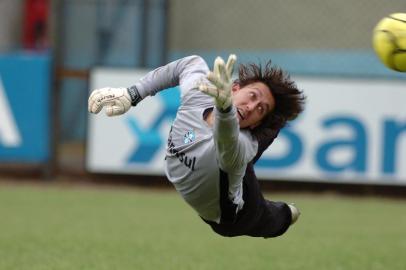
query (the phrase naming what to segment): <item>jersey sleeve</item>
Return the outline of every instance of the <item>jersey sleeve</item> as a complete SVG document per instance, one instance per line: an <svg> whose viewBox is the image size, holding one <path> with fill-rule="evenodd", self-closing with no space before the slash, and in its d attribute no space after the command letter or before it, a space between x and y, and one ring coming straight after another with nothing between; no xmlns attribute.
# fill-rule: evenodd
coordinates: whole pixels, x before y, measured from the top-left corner
<svg viewBox="0 0 406 270"><path fill-rule="evenodd" d="M249 131L240 129L237 116L236 108L233 105L229 112L220 112L218 109L214 108L215 117L213 133L217 151L217 156L219 160L220 166L224 171L239 174L245 171L246 166L255 156L258 148L258 144Z"/></svg>
<svg viewBox="0 0 406 270"><path fill-rule="evenodd" d="M165 89L181 85L181 96L184 96L188 90L193 89L198 79L206 75L208 71L208 67L204 59L199 56L194 55L180 59L158 68L150 72L138 81L135 86L143 99L148 96L152 96Z"/></svg>

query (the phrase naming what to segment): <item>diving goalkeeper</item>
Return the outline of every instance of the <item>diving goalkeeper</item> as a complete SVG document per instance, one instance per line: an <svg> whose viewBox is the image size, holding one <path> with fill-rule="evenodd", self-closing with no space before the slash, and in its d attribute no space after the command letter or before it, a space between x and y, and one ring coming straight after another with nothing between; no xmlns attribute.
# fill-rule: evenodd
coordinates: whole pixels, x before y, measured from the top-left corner
<svg viewBox="0 0 406 270"><path fill-rule="evenodd" d="M294 205L267 200L262 195L254 170L254 164L277 136L279 131L287 122L296 118L303 109L305 97L285 72L271 65L270 60L265 67L258 65L240 65L238 79L232 80L233 67L236 61L236 55L230 55L227 62L217 56L212 72L200 56L191 56L177 60L150 72L132 86L127 88L103 88L94 90L89 98L89 113L99 113L104 107L108 117L123 114L148 96L153 96L160 91L179 85L181 92L181 103L169 133L165 161L166 176L183 198L216 233L230 237L243 235L268 238L281 235L298 219L300 212Z"/></svg>

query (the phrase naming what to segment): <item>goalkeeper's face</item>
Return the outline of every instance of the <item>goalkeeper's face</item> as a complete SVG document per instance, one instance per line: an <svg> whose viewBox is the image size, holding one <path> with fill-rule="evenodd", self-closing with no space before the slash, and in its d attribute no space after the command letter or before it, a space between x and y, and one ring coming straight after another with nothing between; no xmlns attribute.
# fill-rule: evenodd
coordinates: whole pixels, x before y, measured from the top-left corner
<svg viewBox="0 0 406 270"><path fill-rule="evenodd" d="M242 87L235 83L232 88L233 98L233 103L236 108L239 121L240 128L248 128L253 129L261 124L262 120L272 111L275 106L275 100L268 86L261 82L255 82Z"/></svg>

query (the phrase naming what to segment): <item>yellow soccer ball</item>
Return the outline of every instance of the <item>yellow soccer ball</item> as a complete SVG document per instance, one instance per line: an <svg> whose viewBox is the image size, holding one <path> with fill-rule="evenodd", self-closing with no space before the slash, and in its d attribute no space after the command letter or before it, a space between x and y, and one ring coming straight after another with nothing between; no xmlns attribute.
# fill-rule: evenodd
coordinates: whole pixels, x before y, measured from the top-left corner
<svg viewBox="0 0 406 270"><path fill-rule="evenodd" d="M386 17L379 21L374 30L373 35L373 46L376 53L379 58L385 65L391 69L401 72L406 72L406 13L395 13Z"/></svg>

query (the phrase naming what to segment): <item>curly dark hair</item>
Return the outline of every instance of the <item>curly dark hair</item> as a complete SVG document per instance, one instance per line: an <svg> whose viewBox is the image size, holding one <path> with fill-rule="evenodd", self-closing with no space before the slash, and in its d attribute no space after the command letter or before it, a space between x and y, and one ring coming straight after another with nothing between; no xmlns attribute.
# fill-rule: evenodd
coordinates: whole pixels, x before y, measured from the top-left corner
<svg viewBox="0 0 406 270"><path fill-rule="evenodd" d="M270 59L266 64L264 69L259 63L259 65L251 63L246 65L241 64L239 67L238 78L237 82L242 87L255 82L261 82L268 86L275 100L275 108L265 117L260 125L252 130L253 135L258 135L263 132L264 129L269 129L273 130L277 133L280 129L284 127L288 121L295 119L304 109L305 97L302 91L298 89L294 81L290 80L290 75L278 67L273 66Z"/></svg>

